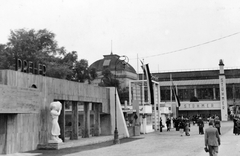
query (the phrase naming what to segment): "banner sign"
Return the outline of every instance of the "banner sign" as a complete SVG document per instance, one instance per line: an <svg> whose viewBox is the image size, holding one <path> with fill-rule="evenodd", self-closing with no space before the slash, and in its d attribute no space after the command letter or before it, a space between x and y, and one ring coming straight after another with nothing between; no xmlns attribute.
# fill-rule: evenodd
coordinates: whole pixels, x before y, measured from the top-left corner
<svg viewBox="0 0 240 156"><path fill-rule="evenodd" d="M223 121L227 121L228 118L227 113L227 108L228 110L227 106L227 102L226 87L226 80L225 75L220 75L219 78L220 82L219 86L220 90L220 94L221 108L221 116Z"/></svg>
<svg viewBox="0 0 240 156"><path fill-rule="evenodd" d="M222 109L220 107L220 101L207 101L203 102L182 102L181 106L179 110L218 110Z"/></svg>

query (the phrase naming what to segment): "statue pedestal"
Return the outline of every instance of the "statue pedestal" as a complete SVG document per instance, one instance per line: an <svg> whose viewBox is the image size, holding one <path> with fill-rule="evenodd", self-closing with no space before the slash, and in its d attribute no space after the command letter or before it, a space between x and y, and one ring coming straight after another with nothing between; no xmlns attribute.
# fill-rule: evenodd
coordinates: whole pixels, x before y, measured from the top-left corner
<svg viewBox="0 0 240 156"><path fill-rule="evenodd" d="M48 141L48 143L62 143L63 142L62 139L61 139L57 136L52 136L51 140Z"/></svg>
<svg viewBox="0 0 240 156"><path fill-rule="evenodd" d="M43 149L54 150L58 150L59 149L59 145L63 144L62 140L60 138L61 142L59 141L53 140L49 140L47 144L39 144L37 148L38 149Z"/></svg>
<svg viewBox="0 0 240 156"><path fill-rule="evenodd" d="M37 149L44 150L58 150L59 149L59 145L63 143L48 143L46 144L39 144L37 148Z"/></svg>

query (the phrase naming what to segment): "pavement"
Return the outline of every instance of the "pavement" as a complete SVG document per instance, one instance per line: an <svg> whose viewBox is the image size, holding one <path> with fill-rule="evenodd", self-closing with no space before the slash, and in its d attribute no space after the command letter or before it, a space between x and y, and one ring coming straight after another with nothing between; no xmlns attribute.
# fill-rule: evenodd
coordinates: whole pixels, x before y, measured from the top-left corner
<svg viewBox="0 0 240 156"><path fill-rule="evenodd" d="M233 134L233 130L232 128L225 133L225 134L220 137L221 139L221 145L219 147L219 152L218 156L240 156L240 135L235 135ZM205 156L206 154L207 153L203 151L197 155L195 156ZM225 124L224 126L226 126Z"/></svg>
<svg viewBox="0 0 240 156"><path fill-rule="evenodd" d="M89 141L84 140L85 144L80 146L69 147L57 150L38 150L21 153L17 153L8 155L6 156L77 156L81 155L90 156L207 156L208 154L203 150L204 146L204 135L198 135L198 126L191 125L191 136L180 136L180 133L174 129L171 129L170 132L165 129L161 132L158 131L129 138L124 138L120 140L120 144L113 145L113 140L111 140L112 136L100 137L94 137L87 140ZM240 156L240 135L234 135L232 129L233 123L230 121L226 122L222 122L221 133L221 145L219 148L219 156ZM206 123L205 128L209 126ZM76 145L80 145L80 143L76 143ZM79 142L84 141L80 139ZM88 142L88 145L85 143Z"/></svg>

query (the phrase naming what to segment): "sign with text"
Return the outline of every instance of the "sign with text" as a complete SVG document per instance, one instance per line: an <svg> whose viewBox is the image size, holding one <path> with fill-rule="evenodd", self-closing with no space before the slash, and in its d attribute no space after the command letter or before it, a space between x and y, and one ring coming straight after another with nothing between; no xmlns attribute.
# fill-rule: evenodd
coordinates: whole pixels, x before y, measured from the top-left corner
<svg viewBox="0 0 240 156"><path fill-rule="evenodd" d="M22 59L17 59L16 64L16 71L24 72L26 73L30 73L38 75L42 75L45 76L46 74L46 65L40 63L36 63L35 61L35 63L31 61L21 60Z"/></svg>
<svg viewBox="0 0 240 156"><path fill-rule="evenodd" d="M203 102L181 102L181 107L180 105L179 110L219 110L221 109L220 105L220 101L205 101Z"/></svg>
<svg viewBox="0 0 240 156"><path fill-rule="evenodd" d="M139 113L142 114L152 114L152 105L143 105L145 106L140 105L139 108Z"/></svg>
<svg viewBox="0 0 240 156"><path fill-rule="evenodd" d="M226 80L225 75L220 75L219 78L219 85L220 93L221 109L221 117L223 121L227 121L228 119L227 110L228 110L227 106L227 102L226 87Z"/></svg>

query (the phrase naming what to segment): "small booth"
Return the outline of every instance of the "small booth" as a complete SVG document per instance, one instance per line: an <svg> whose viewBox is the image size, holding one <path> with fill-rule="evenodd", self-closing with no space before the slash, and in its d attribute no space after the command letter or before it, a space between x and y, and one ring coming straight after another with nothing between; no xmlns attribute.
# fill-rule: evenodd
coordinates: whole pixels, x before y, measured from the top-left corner
<svg viewBox="0 0 240 156"><path fill-rule="evenodd" d="M133 106L131 106L127 105L126 101L124 106L122 106L122 109L125 120L126 124L129 134L130 138L132 136L136 136L140 135L140 128L139 111L135 109L133 109Z"/></svg>
<svg viewBox="0 0 240 156"><path fill-rule="evenodd" d="M153 113L152 110L152 105L145 105L143 106L139 106L140 114L140 119L141 127L140 132L144 134L147 133L152 132L154 131L153 127L152 114Z"/></svg>
<svg viewBox="0 0 240 156"><path fill-rule="evenodd" d="M160 108L160 87L158 82L154 81L152 81L152 85L154 97L151 104L150 95L150 93L148 85L147 80L136 80L134 81L130 81L129 84L129 105L135 105L135 103L137 103L139 111L140 127L140 132L144 134L147 133L151 132L156 131L159 129L160 117L160 109L157 108Z"/></svg>
<svg viewBox="0 0 240 156"><path fill-rule="evenodd" d="M161 103L160 105L163 107L160 107L161 116L160 114L160 116L162 120L162 123L166 129L166 122L167 118L173 119L171 118L173 118L172 107L170 107L167 105ZM173 128L173 124L171 122L171 128Z"/></svg>

